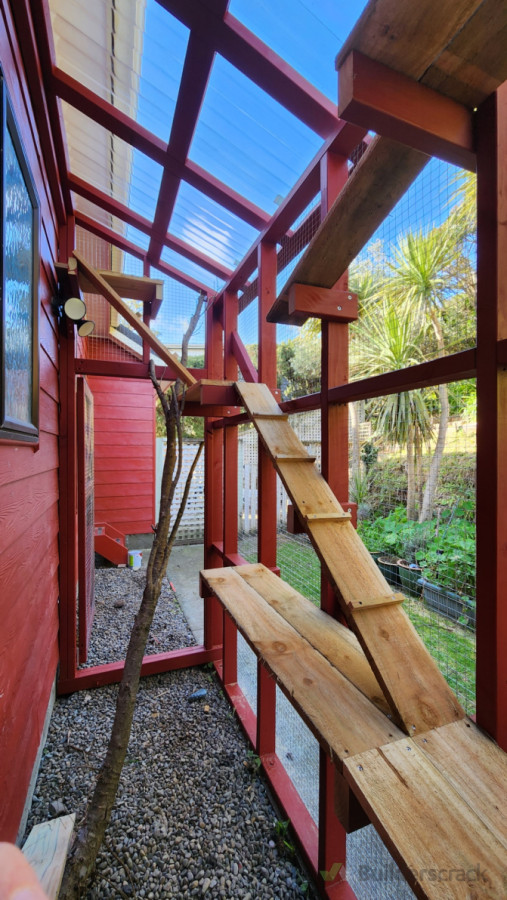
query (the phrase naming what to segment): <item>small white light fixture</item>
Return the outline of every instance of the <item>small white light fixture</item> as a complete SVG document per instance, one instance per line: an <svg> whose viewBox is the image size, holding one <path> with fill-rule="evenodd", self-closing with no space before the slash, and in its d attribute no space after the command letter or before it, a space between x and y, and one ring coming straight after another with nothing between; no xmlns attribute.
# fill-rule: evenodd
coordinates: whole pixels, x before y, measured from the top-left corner
<svg viewBox="0 0 507 900"><path fill-rule="evenodd" d="M79 337L85 337L91 335L95 328L95 323L84 318L86 314L86 306L83 300L78 297L71 297L64 303L64 311L67 318L76 323Z"/></svg>
<svg viewBox="0 0 507 900"><path fill-rule="evenodd" d="M95 328L95 323L91 320L82 320L78 327L78 335L81 337L86 337L92 334Z"/></svg>
<svg viewBox="0 0 507 900"><path fill-rule="evenodd" d="M86 314L86 306L83 300L78 297L71 297L64 303L64 311L68 319L76 322L82 320Z"/></svg>

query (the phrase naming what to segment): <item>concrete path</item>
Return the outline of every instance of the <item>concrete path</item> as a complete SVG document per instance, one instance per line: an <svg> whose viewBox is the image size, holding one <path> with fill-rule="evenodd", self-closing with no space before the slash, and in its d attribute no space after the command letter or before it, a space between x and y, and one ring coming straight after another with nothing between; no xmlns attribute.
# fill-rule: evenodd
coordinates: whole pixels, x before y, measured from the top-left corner
<svg viewBox="0 0 507 900"><path fill-rule="evenodd" d="M175 589L178 601L198 644L202 644L204 640L204 611L203 600L199 596L199 572L204 566L204 549L202 543L193 545L174 546L168 566L168 576Z"/></svg>

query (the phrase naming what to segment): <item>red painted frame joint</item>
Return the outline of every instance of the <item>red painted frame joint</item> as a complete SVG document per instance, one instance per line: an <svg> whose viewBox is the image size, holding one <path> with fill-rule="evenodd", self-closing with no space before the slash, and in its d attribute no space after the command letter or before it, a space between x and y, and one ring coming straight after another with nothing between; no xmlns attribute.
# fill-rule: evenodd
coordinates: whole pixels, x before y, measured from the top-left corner
<svg viewBox="0 0 507 900"><path fill-rule="evenodd" d="M364 55L356 50L352 50L339 69L339 116L355 124L461 167L474 171L476 166L473 125L473 113L467 107L408 77Z"/></svg>
<svg viewBox="0 0 507 900"><path fill-rule="evenodd" d="M288 307L290 316L298 317L298 324L300 316L320 318L329 321L348 323L354 321L358 318L358 294L335 287L329 289L315 286L297 283L290 287L288 297Z"/></svg>

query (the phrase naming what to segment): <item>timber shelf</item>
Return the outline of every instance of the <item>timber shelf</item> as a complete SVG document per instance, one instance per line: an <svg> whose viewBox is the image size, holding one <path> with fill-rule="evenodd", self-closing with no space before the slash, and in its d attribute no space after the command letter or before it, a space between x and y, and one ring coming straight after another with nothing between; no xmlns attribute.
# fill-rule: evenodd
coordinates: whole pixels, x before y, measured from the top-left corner
<svg viewBox="0 0 507 900"><path fill-rule="evenodd" d="M274 677L335 764L338 771L385 842L417 897L438 900L500 898L505 897L505 865L507 846L507 826L504 813L507 799L507 755L468 719L440 726L410 738L392 723L388 703L356 638L349 630L314 605L260 563L201 571L202 593L216 597L263 664Z"/></svg>

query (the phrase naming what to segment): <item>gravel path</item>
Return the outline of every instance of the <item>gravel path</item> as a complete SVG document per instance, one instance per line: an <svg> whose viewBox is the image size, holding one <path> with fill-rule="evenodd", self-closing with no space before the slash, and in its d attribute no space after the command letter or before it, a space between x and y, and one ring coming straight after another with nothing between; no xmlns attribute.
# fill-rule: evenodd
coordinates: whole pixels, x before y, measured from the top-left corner
<svg viewBox="0 0 507 900"><path fill-rule="evenodd" d="M210 669L202 667L142 679L131 739L116 804L87 900L102 898L183 898L198 897L255 900L262 898L289 898L314 897L311 886L305 891L305 878L296 859L288 859L277 842L275 828L278 816L270 802L235 717ZM77 693L56 702L27 828L52 816L50 804L59 801L80 820L105 749L113 714L117 686L110 686L93 691ZM109 644L109 661L116 633L121 641L133 603L138 602L144 579L142 573L125 570L97 569L96 595L103 636L96 642L93 659L101 659ZM161 642L153 645L154 651L193 644L185 619L167 586L153 634ZM204 688L207 696L195 701L189 700L191 693ZM119 594L126 603L122 608L113 608Z"/></svg>

